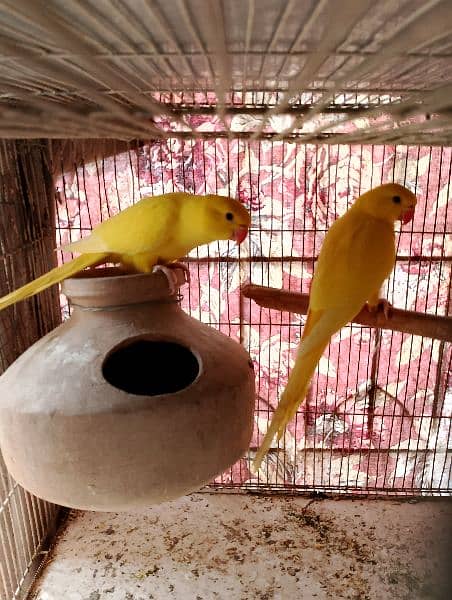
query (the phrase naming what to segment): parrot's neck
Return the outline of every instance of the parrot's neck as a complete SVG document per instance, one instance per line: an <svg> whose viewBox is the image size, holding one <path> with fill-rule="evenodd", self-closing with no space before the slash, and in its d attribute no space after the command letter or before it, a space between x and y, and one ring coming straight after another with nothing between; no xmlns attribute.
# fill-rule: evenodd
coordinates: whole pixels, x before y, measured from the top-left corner
<svg viewBox="0 0 452 600"><path fill-rule="evenodd" d="M395 221L392 215L387 215L383 213L375 202L369 202L367 194L363 194L360 198L359 197L353 205L350 210L353 211L364 213L389 225L393 230Z"/></svg>
<svg viewBox="0 0 452 600"><path fill-rule="evenodd" d="M180 222L182 226L180 228L179 239L186 247L191 249L197 246L209 243L216 239L215 234L211 232L207 225L206 212L206 207L203 201L200 197L193 196L183 203L180 214Z"/></svg>

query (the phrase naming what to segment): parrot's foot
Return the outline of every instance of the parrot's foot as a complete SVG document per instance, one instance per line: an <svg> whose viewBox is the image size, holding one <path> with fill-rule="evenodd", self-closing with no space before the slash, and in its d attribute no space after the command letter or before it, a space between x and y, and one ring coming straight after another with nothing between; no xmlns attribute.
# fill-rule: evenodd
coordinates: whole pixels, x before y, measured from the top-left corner
<svg viewBox="0 0 452 600"><path fill-rule="evenodd" d="M166 276L168 283L169 290L171 295L176 295L178 291L180 285L179 280L174 272L174 269L183 269L185 276L185 280L188 284L190 281L190 275L188 267L182 263L174 262L167 265L155 265L152 271L154 273L160 271Z"/></svg>
<svg viewBox="0 0 452 600"><path fill-rule="evenodd" d="M378 312L382 312L387 320L391 315L393 308L392 304L388 300L381 298L374 304L367 304L368 310L372 313Z"/></svg>

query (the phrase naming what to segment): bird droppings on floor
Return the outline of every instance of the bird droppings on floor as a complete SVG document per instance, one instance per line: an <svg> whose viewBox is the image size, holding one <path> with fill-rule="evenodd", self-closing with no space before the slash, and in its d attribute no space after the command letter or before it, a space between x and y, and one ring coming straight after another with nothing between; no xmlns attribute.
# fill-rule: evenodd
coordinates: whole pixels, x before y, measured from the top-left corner
<svg viewBox="0 0 452 600"><path fill-rule="evenodd" d="M318 499L237 494L199 493L137 513L124 514L84 512L72 512L30 597L35 600L197 600L224 599L245 600L328 599L383 600L452 599L452 586L449 581L452 532L452 501L438 499L421 501Z"/></svg>

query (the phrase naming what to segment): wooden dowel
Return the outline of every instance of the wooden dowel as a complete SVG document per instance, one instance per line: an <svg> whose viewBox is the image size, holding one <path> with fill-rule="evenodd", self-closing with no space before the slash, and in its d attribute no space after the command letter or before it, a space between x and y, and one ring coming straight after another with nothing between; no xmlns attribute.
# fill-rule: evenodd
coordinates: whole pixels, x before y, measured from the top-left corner
<svg viewBox="0 0 452 600"><path fill-rule="evenodd" d="M432 315L393 308L388 320L381 311L374 313L369 312L367 308L363 308L351 322L377 328L386 329L452 342L452 317ZM307 314L309 302L309 295L287 291L279 289L249 284L245 284L242 288L242 293L245 297L253 300L260 306L267 308L301 314Z"/></svg>

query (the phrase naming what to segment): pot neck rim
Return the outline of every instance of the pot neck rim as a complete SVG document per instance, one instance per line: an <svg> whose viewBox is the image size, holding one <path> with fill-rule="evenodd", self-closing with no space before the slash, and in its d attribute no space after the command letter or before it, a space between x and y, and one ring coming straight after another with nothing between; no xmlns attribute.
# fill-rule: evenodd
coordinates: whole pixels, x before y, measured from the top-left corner
<svg viewBox="0 0 452 600"><path fill-rule="evenodd" d="M110 267L86 270L62 282L62 291L71 303L80 307L95 308L132 305L147 302L160 302L177 301L179 287L186 282L184 270L177 268L172 269L175 277L175 283L174 290L171 290L167 277L161 270L154 273L126 274L118 268Z"/></svg>

